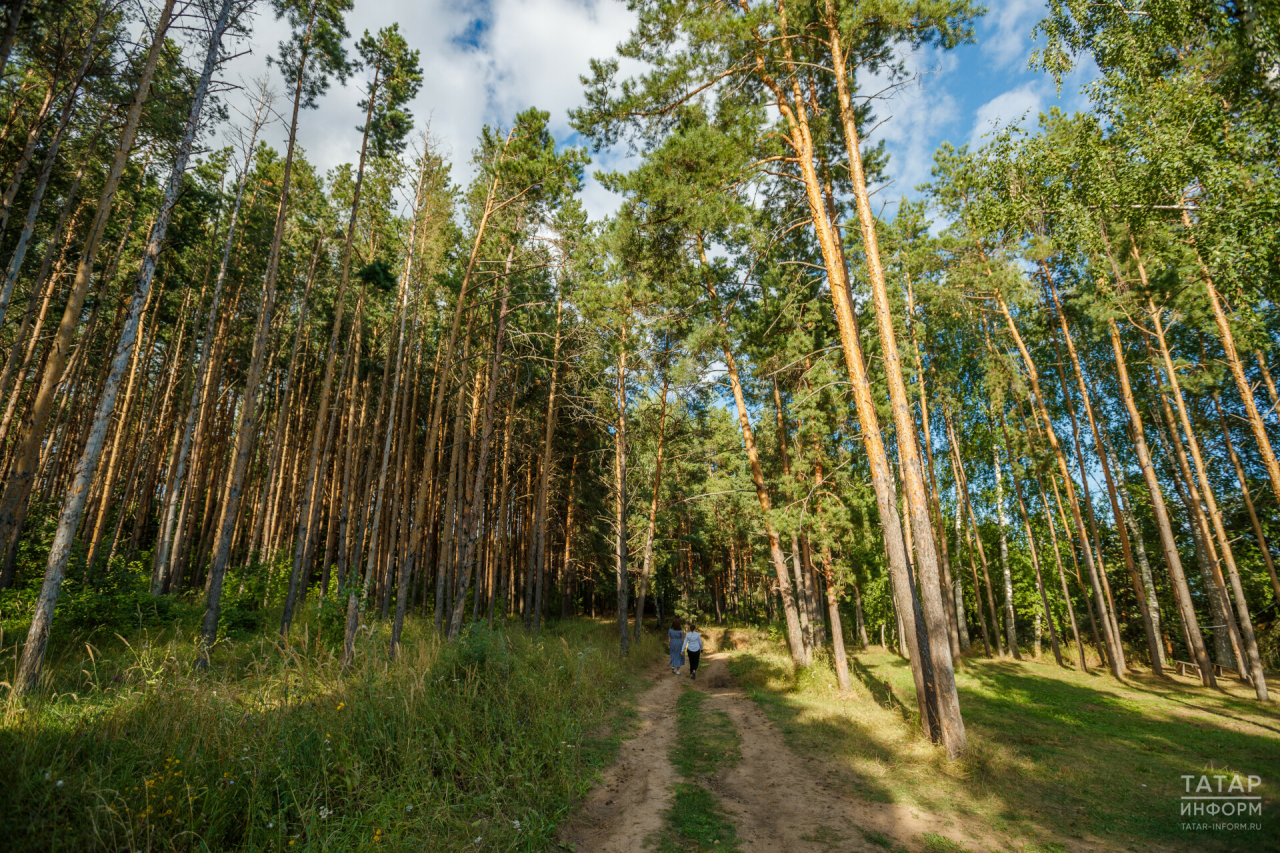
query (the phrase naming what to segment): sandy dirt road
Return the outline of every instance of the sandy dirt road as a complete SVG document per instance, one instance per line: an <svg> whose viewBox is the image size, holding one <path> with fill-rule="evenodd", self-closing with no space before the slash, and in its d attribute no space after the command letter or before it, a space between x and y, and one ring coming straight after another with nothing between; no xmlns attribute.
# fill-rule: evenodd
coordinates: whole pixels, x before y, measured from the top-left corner
<svg viewBox="0 0 1280 853"><path fill-rule="evenodd" d="M930 814L909 804L875 802L860 798L839 783L831 765L793 752L756 703L736 685L727 667L728 653L705 653L697 681L673 675L665 664L654 665L652 686L638 697L639 726L633 738L622 743L618 759L575 817L559 834L562 849L588 853L641 853L652 848L672 804L672 786L682 780L668 759L676 734L676 701L686 688L707 693L704 709L723 711L733 721L741 740L741 761L698 781L715 794L735 825L742 853L887 853L886 840L895 849L921 851L925 832L940 835L968 850L1021 850L1021 845L973 818ZM1072 839L1063 846L1072 853L1090 853L1111 848L1097 840Z"/></svg>

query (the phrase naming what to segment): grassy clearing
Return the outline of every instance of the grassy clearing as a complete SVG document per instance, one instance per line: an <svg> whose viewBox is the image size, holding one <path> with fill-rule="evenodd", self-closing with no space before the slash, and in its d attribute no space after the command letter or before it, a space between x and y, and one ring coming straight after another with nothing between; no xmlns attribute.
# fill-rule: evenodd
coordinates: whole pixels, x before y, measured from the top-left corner
<svg viewBox="0 0 1280 853"><path fill-rule="evenodd" d="M658 655L660 642L649 638L625 661L619 660L613 627L584 622L550 626L536 639L518 630L471 629L455 644L439 644L423 623L408 624L400 657L388 660L386 627L378 624L360 636L356 668L341 674L334 645L317 635L318 625L299 625L288 648L280 649L260 635L226 643L208 674L191 669L192 646L174 631L58 650L43 697L7 707L0 729L0 762L7 776L0 811L7 851L156 850L545 850L556 827L614 755L643 663ZM0 655L0 664L11 678L15 648Z"/></svg>
<svg viewBox="0 0 1280 853"><path fill-rule="evenodd" d="M874 801L908 803L938 815L966 814L1014 837L1026 850L1062 850L1055 839L1091 836L1138 848L1177 846L1201 850L1280 850L1280 714L1274 706L1263 708L1239 687L1213 692L1181 680L1159 680L1140 674L1125 686L1100 673L1087 675L1046 663L970 659L956 675L971 748L964 761L952 762L918 734L912 678L906 662L875 647L849 661L856 680L853 698L839 697L833 672L825 664L794 673L784 649L761 632L733 630L731 671L797 748L833 762L851 794ZM1234 820L1262 825L1260 830L1184 830L1180 798L1185 792L1182 774L1237 774L1261 776L1262 816Z"/></svg>
<svg viewBox="0 0 1280 853"><path fill-rule="evenodd" d="M688 781L674 785L672 805L666 816L666 827L654 845L658 853L734 853L738 852L736 830L716 798L700 781L712 776L722 767L733 766L740 758L740 738L729 716L723 712L704 709L705 694L687 687L677 702L677 737L670 756L673 765Z"/></svg>

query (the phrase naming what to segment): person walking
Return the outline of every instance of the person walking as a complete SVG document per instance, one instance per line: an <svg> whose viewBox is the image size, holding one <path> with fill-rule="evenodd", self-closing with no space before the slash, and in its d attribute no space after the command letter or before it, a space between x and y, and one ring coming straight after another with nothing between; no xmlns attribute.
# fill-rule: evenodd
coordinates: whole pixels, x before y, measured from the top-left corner
<svg viewBox="0 0 1280 853"><path fill-rule="evenodd" d="M685 636L682 630L680 620L675 620L668 631L670 662L673 675L678 675L680 669L684 664L684 640Z"/></svg>
<svg viewBox="0 0 1280 853"><path fill-rule="evenodd" d="M689 658L691 679L696 679L696 675L699 663L699 659L702 648L702 639L698 631L696 624L691 623L690 629L684 636L683 650L688 652Z"/></svg>

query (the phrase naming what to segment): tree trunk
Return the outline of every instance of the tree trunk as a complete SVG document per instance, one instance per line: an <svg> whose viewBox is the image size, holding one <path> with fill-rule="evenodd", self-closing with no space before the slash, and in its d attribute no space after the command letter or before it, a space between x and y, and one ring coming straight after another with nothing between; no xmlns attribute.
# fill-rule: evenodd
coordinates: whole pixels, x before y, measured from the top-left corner
<svg viewBox="0 0 1280 853"><path fill-rule="evenodd" d="M919 596L928 642L920 644L922 652L929 655L932 666L939 717L935 741L943 742L951 759L958 757L966 749L966 737L956 689L933 527L926 492L914 421L906 391L896 339L892 307L879 254L876 226L864 175L858 132L846 72L847 57L842 47L834 0L825 0L825 16L848 163L875 312L903 476L903 487L915 536L914 542L920 583ZM858 396L860 390L870 391L861 362L855 317L851 303L844 263L841 258L839 278L830 285L849 377ZM864 436L868 431L868 421L863 419L863 405L858 405Z"/></svg>
<svg viewBox="0 0 1280 853"><path fill-rule="evenodd" d="M1029 515L1027 511L1020 482L1017 475L1012 444L1003 410L1000 411L1000 423L1008 457L1010 461L1010 474L1020 515L1023 521L1037 586L1050 636L1052 650L1059 667L1064 665L1043 581L1038 551ZM1038 660L1040 656L1040 629L1039 614L1036 614L1035 656Z"/></svg>
<svg viewBox="0 0 1280 853"><path fill-rule="evenodd" d="M1032 404L1042 423L1042 429L1056 460L1066 493L1066 502L1071 512L1079 548L1083 556L1100 614L1107 651L1108 662L1113 676L1122 680L1124 673L1124 658L1119 639L1114 632L1090 541L1076 495L1074 485L1064 451L1060 444L1040 385L1038 372L1007 305L1002 295L997 290L995 299L1019 351L1031 385Z"/></svg>
<svg viewBox="0 0 1280 853"><path fill-rule="evenodd" d="M627 396L626 339L625 331L619 343L616 370L616 389L615 394L616 416L614 435L615 445L614 485L616 492L615 500L614 537L615 577L617 588L617 620L621 655L626 656L629 652L629 638L627 624L628 596L627 501L627 454L626 419Z"/></svg>
<svg viewBox="0 0 1280 853"><path fill-rule="evenodd" d="M94 415L89 437L73 474L73 482L65 498L49 556L44 580L23 652L15 689L20 694L32 690L38 681L54 609L74 539L99 459L121 380L132 355L132 348L154 276L158 257L181 186L211 78L219 59L222 36L230 21L233 0L224 0L217 21L213 25L206 57L162 203L145 250L139 275L126 320ZM169 0L162 15L166 22L173 3Z"/></svg>
<svg viewBox="0 0 1280 853"><path fill-rule="evenodd" d="M656 528L656 518L658 510L665 436L665 429L669 375L664 371L661 395L653 485L646 532L641 576L638 587L634 626L634 635L637 643L643 630L643 616L648 586L652 570L653 547Z"/></svg>
<svg viewBox="0 0 1280 853"><path fill-rule="evenodd" d="M547 508L550 486L550 475L552 467L552 444L556 426L558 398L557 391L563 298L562 292L557 299L556 328L553 347L549 395L545 426L535 517L535 531L536 541L533 554L536 561L535 580L535 594L532 627L535 632L540 631L545 586L546 564L549 550ZM507 254L507 275L509 275L514 248Z"/></svg>
<svg viewBox="0 0 1280 853"><path fill-rule="evenodd" d="M1227 572L1235 598L1238 631L1243 644L1245 663L1259 701L1267 701L1267 689L1261 660L1247 603L1245 599L1229 536L1224 527L1197 438L1188 414L1186 404L1167 343L1159 313L1149 297L1148 303L1165 373L1169 383L1180 423L1194 462L1200 491L1216 538L1227 567ZM1225 587L1221 590L1224 608L1229 612L1230 605ZM1221 584L1221 573L1215 564L1215 579ZM1145 271L1138 260L1139 268L1145 284Z"/></svg>
<svg viewBox="0 0 1280 853"><path fill-rule="evenodd" d="M1012 578L1008 552L1007 535L1008 520L1005 513L1002 477L998 448L993 445L993 467L995 479L996 511L999 530L999 554L1003 580L1004 599L1005 637L1010 652L1015 659L1021 660L1016 633Z"/></svg>
<svg viewBox="0 0 1280 853"><path fill-rule="evenodd" d="M1275 599L1280 602L1280 581L1260 522L1253 503L1244 469L1232 443L1226 418L1221 406L1218 393L1214 391L1212 395L1221 426L1225 448L1232 462L1241 491L1243 501L1250 518L1251 525L1270 578Z"/></svg>
<svg viewBox="0 0 1280 853"><path fill-rule="evenodd" d="M1162 489L1157 478L1146 443L1142 420L1134 400L1119 330L1114 318L1108 318L1109 333L1118 376L1122 400L1129 417L1132 437L1141 470L1149 492L1152 509L1160 536L1163 553L1173 584L1174 592L1186 633L1191 643L1191 653L1200 669L1201 680L1205 686L1216 687L1216 681L1202 638L1170 523Z"/></svg>
<svg viewBox="0 0 1280 853"><path fill-rule="evenodd" d="M73 335L80 323L81 313L93 273L98 248L108 222L117 190L129 156L164 43L175 0L165 0L125 119L114 155L97 203L95 217L87 235L58 330L48 346L48 357L39 389L26 416L6 488L0 500L0 546L8 550L15 544L22 522L21 518L33 485L46 425L53 408L55 394L62 380ZM32 649L31 666L22 669L31 684L15 688L20 691L34 685L47 636L46 624L31 636L38 639L39 650ZM58 576L57 583L48 591L55 599L61 580ZM46 618L52 617L51 607Z"/></svg>
<svg viewBox="0 0 1280 853"><path fill-rule="evenodd" d="M761 510L762 523L769 541L770 555L779 586L790 649L794 665L805 666L808 662L796 600L785 558L781 549L780 539L771 517L771 501L764 478L735 360L729 345L727 322L719 308L719 300L710 277L710 268L700 242L704 284L713 305L717 307L717 322L720 327L722 351L725 358L726 374L729 379L754 485Z"/></svg>

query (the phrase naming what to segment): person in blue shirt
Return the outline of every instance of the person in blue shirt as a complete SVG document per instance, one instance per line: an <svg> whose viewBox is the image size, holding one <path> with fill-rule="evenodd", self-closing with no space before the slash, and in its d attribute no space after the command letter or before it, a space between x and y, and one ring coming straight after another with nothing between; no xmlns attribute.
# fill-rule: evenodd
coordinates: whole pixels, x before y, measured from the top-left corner
<svg viewBox="0 0 1280 853"><path fill-rule="evenodd" d="M680 623L677 619L672 624L668 631L670 662L673 675L678 675L680 669L684 664L684 634Z"/></svg>

